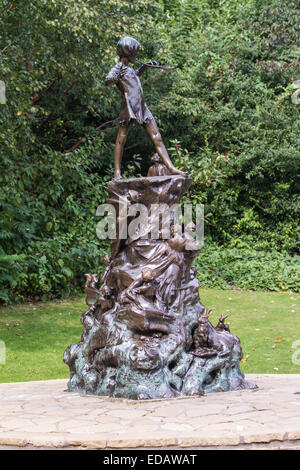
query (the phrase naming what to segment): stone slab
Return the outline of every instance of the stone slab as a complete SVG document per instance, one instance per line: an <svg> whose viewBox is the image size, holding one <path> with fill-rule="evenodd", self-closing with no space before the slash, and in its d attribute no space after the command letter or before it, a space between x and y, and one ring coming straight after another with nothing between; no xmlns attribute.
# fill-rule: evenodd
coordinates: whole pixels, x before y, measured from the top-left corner
<svg viewBox="0 0 300 470"><path fill-rule="evenodd" d="M249 374L246 378L260 387L255 390L245 390L211 394L201 397L183 397L179 399L171 399L136 401L67 392L67 380L9 383L0 384L0 446L7 446L19 448L51 448L118 449L149 448L153 449L220 448L245 448L252 446L271 448L294 448L298 448L300 437L300 374L272 374L259 375Z"/></svg>

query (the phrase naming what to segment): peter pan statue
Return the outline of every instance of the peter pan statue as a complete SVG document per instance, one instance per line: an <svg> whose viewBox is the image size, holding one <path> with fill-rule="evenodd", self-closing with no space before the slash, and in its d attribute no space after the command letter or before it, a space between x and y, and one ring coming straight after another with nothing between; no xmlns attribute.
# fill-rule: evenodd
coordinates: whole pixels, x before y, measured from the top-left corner
<svg viewBox="0 0 300 470"><path fill-rule="evenodd" d="M147 67L170 69L169 67L160 66L155 62L144 63L136 72L128 63L134 62L140 45L138 41L128 35L117 43L117 53L120 59L114 67L110 71L105 80L106 85L116 84L123 95L123 100L121 110L118 118L119 126L114 152L114 179L121 179L121 164L124 146L131 123L136 121L140 124L144 126L155 146L156 151L165 165L168 169L170 174L181 175L185 176L188 174L174 167L169 156L154 118L147 106L144 100L143 91L139 77L144 72Z"/></svg>

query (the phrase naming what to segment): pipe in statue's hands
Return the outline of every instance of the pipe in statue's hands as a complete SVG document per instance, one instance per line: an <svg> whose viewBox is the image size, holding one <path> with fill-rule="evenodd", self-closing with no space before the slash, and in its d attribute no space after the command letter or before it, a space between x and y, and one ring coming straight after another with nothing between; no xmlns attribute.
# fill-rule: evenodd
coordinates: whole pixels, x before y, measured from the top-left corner
<svg viewBox="0 0 300 470"><path fill-rule="evenodd" d="M175 69L175 67L171 67L162 65L159 65L156 61L153 61L149 62L142 64L148 67L157 68L167 70L171 70Z"/></svg>

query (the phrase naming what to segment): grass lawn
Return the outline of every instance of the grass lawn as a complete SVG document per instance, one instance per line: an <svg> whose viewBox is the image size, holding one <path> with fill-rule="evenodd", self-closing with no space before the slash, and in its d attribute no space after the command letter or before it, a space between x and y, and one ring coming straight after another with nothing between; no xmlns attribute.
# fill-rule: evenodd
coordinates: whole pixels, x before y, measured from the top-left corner
<svg viewBox="0 0 300 470"><path fill-rule="evenodd" d="M295 351L292 347L293 342L300 339L300 313L299 308L300 294L290 293L251 292L213 289L200 289L201 299L205 306L214 310L211 316L212 323L216 324L218 317L221 313L230 313L229 323L233 333L240 337L244 354L242 368L245 373L300 373L300 365L293 364L292 356ZM62 361L63 352L68 345L80 341L82 330L80 316L86 309L84 298L67 301L20 305L0 309L0 340L4 341L6 346L6 364L0 364L0 382L8 382L67 378L69 374L68 368Z"/></svg>

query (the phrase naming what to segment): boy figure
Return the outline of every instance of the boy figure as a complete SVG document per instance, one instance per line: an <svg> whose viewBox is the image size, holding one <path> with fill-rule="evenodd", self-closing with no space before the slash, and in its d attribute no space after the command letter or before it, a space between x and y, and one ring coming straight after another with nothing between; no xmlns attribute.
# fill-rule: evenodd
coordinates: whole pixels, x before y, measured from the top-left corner
<svg viewBox="0 0 300 470"><path fill-rule="evenodd" d="M152 62L144 64L136 71L128 64L134 62L140 45L133 37L126 36L117 43L117 53L121 60L111 69L105 80L106 85L116 84L123 94L123 100L121 110L119 116L119 128L114 151L114 179L121 179L121 172L120 168L121 164L124 146L128 134L130 123L135 121L144 126L147 132L155 145L156 151L171 174L176 174L186 176L186 173L175 168L171 161L154 118L147 106L144 100L143 91L139 77L144 72L147 67L156 66L156 63Z"/></svg>

